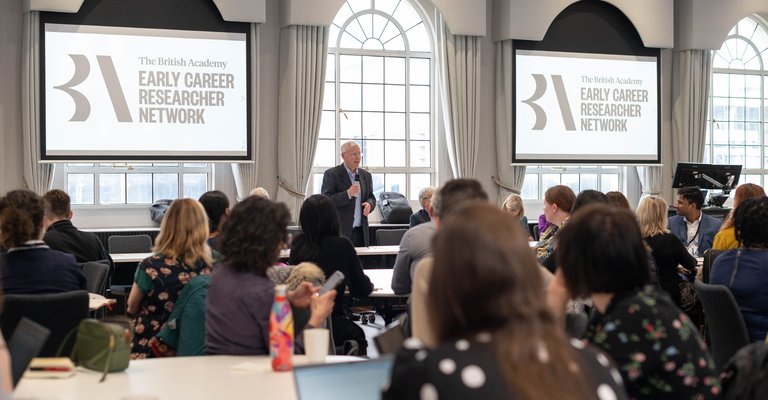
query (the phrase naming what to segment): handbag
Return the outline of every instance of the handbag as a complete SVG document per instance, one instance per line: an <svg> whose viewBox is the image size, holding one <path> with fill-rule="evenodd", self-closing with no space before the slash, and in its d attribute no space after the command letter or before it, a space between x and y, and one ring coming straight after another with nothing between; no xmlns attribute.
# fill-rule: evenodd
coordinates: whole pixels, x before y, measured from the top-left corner
<svg viewBox="0 0 768 400"><path fill-rule="evenodd" d="M101 321L94 319L85 319L81 321L77 328L68 334L59 349L60 354L64 344L68 342L72 335L76 330L76 340L70 358L77 364L89 369L104 372L99 382L103 382L109 372L116 372L124 370L128 367L132 345L133 330L129 319L122 317L105 319Z"/></svg>

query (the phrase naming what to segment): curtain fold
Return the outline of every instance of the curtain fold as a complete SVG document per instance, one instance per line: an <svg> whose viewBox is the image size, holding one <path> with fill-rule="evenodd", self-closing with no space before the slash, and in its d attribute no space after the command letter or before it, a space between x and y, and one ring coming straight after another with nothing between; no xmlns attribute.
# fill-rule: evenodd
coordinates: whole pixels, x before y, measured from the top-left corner
<svg viewBox="0 0 768 400"><path fill-rule="evenodd" d="M686 50L672 53L672 96L673 100L672 115L672 158L675 162L674 169L677 162L703 162L710 80L712 69L712 59L709 50Z"/></svg>
<svg viewBox="0 0 768 400"><path fill-rule="evenodd" d="M513 130L511 115L513 104L513 64L514 56L512 44L512 40L496 41L495 96L495 138L497 157L497 174L494 180L498 189L498 201L500 205L510 193L519 194L524 182L526 166L510 166L512 146Z"/></svg>
<svg viewBox="0 0 768 400"><path fill-rule="evenodd" d="M640 180L642 193L640 199L641 200L646 197L653 195L658 196L662 195L662 166L638 166L636 169Z"/></svg>
<svg viewBox="0 0 768 400"><path fill-rule="evenodd" d="M280 36L279 83L278 106L278 189L275 199L287 204L293 216L293 221L297 221L305 190L310 175L318 138L323 99L324 81L328 48L328 28L316 26L289 26L281 29Z"/></svg>
<svg viewBox="0 0 768 400"><path fill-rule="evenodd" d="M255 159L258 154L259 144L259 136L256 134L259 121L259 112L260 96L258 88L258 83L260 76L260 65L259 61L260 45L259 24L251 24L250 37L251 41L250 56L250 61L253 72L251 78L250 89L252 94L252 98L250 110L251 114L251 120L249 130L249 134L251 137L251 151ZM235 183L236 189L237 201L240 201L249 195L250 191L257 186L258 170L256 162L251 162L247 163L230 163Z"/></svg>
<svg viewBox="0 0 768 400"><path fill-rule="evenodd" d="M30 11L23 16L22 49L22 136L23 181L26 188L42 195L51 189L53 179L54 165L40 163L40 128L39 77L39 11Z"/></svg>
<svg viewBox="0 0 768 400"><path fill-rule="evenodd" d="M453 35L443 20L440 21L442 44L439 55L441 89L444 113L444 119L450 164L453 172L453 176L457 178L474 178L476 170L478 151L480 92L481 87L480 38L475 36Z"/></svg>

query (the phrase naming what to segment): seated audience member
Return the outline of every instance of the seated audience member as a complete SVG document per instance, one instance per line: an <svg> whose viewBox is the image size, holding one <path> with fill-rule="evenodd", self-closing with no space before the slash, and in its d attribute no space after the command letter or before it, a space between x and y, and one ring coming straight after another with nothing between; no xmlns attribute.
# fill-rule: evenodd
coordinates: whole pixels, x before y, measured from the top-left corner
<svg viewBox="0 0 768 400"><path fill-rule="evenodd" d="M411 215L409 221L409 228L412 228L420 224L428 222L432 219L429 212L430 204L434 191L434 187L424 187L419 193L418 197L421 209Z"/></svg>
<svg viewBox="0 0 768 400"><path fill-rule="evenodd" d="M127 312L136 316L135 328L131 358L144 358L165 355L165 350L161 345L156 336L168 319L183 288L196 276L209 273L211 264L211 250L207 243L208 231L208 221L204 209L198 201L191 199L176 199L171 205L163 218L152 255L141 261L136 271L133 284L127 303Z"/></svg>
<svg viewBox="0 0 768 400"><path fill-rule="evenodd" d="M540 237L544 235L544 234L551 225L547 219L546 220L546 216L543 212L539 217L538 220L537 229Z"/></svg>
<svg viewBox="0 0 768 400"><path fill-rule="evenodd" d="M545 193L544 200L544 214L547 220L551 224L542 235L535 250L537 261L541 264L545 264L547 259L551 254L554 249L555 239L557 232L568 219L576 197L573 191L567 186L562 185L558 185L549 188Z"/></svg>
<svg viewBox="0 0 768 400"><path fill-rule="evenodd" d="M0 198L0 238L5 252L0 255L0 279L2 279L2 291L6 294L44 294L86 289L86 280L74 256L70 254L50 249L42 240L45 230L45 219L47 204L43 198L31 191L25 190L15 190L7 193L5 197Z"/></svg>
<svg viewBox="0 0 768 400"><path fill-rule="evenodd" d="M289 264L294 265L308 261L316 264L324 271L327 280L337 269L344 274L344 283L339 286L332 315L333 334L334 342L340 345L350 339L358 342L359 355L366 355L367 342L364 331L349 318L351 312L345 307L344 290L347 286L352 297L367 297L373 290L373 285L364 272L354 247L348 238L340 236L340 221L337 210L331 199L327 196L318 194L306 198L300 210L299 221L302 232L292 241Z"/></svg>
<svg viewBox="0 0 768 400"><path fill-rule="evenodd" d="M631 209L631 208L627 199L623 193L618 191L610 191L605 193L609 204L616 207L626 209Z"/></svg>
<svg viewBox="0 0 768 400"><path fill-rule="evenodd" d="M649 285L649 266L647 254L636 218L630 211L604 205L590 205L579 211L559 234L557 259L558 271L550 286L549 300L556 312L562 312L568 299L578 297L590 297L597 312L590 321L585 338L591 343L609 354L618 365L630 398L639 399L714 399L719 394L720 388L713 362L696 328L684 313L671 302L667 296L660 296Z"/></svg>
<svg viewBox="0 0 768 400"><path fill-rule="evenodd" d="M650 196L642 199L636 211L642 237L651 249L657 271L660 286L671 298L678 307L682 308L682 302L680 286L682 279L679 274L680 273L690 276L691 282L695 277L696 259L690 255L682 244L667 228L667 204L663 198L656 196Z"/></svg>
<svg viewBox="0 0 768 400"><path fill-rule="evenodd" d="M743 201L749 198L764 197L766 194L763 188L755 184L750 183L746 183L737 187L734 197L733 208L726 218L721 227L719 232L715 236L712 249L717 250L726 250L739 248L739 244L735 237L735 233L733 224L734 212Z"/></svg>
<svg viewBox="0 0 768 400"><path fill-rule="evenodd" d="M741 247L727 251L719 255L714 261L710 275L710 283L725 285L731 290L744 318L751 340L755 342L764 340L768 331L768 198L761 197L748 199L742 202L736 210L734 220L735 236Z"/></svg>
<svg viewBox="0 0 768 400"><path fill-rule="evenodd" d="M92 233L79 230L72 224L71 219L73 215L70 202L70 197L65 191L54 189L47 192L44 196L49 205L47 217L49 225L43 239L50 248L74 255L78 263L93 261L107 261L112 264L111 258L98 237Z"/></svg>
<svg viewBox="0 0 768 400"><path fill-rule="evenodd" d="M431 255L431 242L436 230L436 223L432 218L428 222L418 225L406 231L401 240L399 249L394 263L391 287L394 292L399 295L405 295L411 293L412 281L414 271L421 259L427 256ZM431 197L428 207L431 216L435 208L439 208L439 189L436 189Z"/></svg>
<svg viewBox="0 0 768 400"><path fill-rule="evenodd" d="M269 355L269 316L274 301L275 285L267 276L267 270L279 260L280 251L288 237L287 226L291 217L288 208L282 203L277 203L255 196L249 196L233 208L222 229L221 244L223 261L215 267L211 277L206 303L206 353L217 355ZM294 291L288 291L287 296L292 306L302 308L310 307L310 318L305 328L320 327L333 309L333 300L337 293L334 289L321 296L312 296L320 289L305 281ZM301 331L297 329L297 344L301 344Z"/></svg>
<svg viewBox="0 0 768 400"><path fill-rule="evenodd" d="M523 233L518 227L515 218L488 204L476 203L459 209L443 220L440 230L435 239L433 271L430 278L429 303L437 305L430 312L439 345L431 349L422 349L417 341L409 339L396 358L389 387L383 394L383 399L481 399L504 398L529 399L618 399L626 398L619 376L602 353L577 341L569 342L547 305L540 272Z"/></svg>
<svg viewBox="0 0 768 400"><path fill-rule="evenodd" d="M221 227L229 212L230 202L226 195L222 191L214 190L203 193L198 201L202 204L208 218L209 232L208 244L213 249L218 250L216 245L217 239L220 233Z"/></svg>
<svg viewBox="0 0 768 400"><path fill-rule="evenodd" d="M702 256L705 251L712 247L714 237L720 228L722 222L715 218L707 215L701 211L704 201L704 195L698 187L686 187L678 190L677 198L674 205L677 215L669 219L669 230L674 235L683 243L689 253L694 256Z"/></svg>
<svg viewBox="0 0 768 400"><path fill-rule="evenodd" d="M528 220L525 214L524 206L522 198L518 195L513 193L507 197L502 205L502 210L505 212L510 214L518 220L525 234L529 236Z"/></svg>
<svg viewBox="0 0 768 400"><path fill-rule="evenodd" d="M257 196L266 199L270 200L270 196L266 189L262 187L256 187L251 191L249 195L252 196Z"/></svg>
<svg viewBox="0 0 768 400"><path fill-rule="evenodd" d="M210 275L197 275L186 284L180 293L171 313L157 336L160 342L157 347L164 353L157 355L170 356L196 356L205 354L205 301L210 280Z"/></svg>

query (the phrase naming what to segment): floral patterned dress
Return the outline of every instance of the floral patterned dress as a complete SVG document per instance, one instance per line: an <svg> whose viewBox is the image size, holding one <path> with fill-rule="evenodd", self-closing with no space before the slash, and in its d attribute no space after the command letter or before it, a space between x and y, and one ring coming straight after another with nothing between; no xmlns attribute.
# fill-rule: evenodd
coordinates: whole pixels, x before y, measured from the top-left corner
<svg viewBox="0 0 768 400"><path fill-rule="evenodd" d="M630 398L662 400L707 399L717 398L721 390L713 362L696 329L685 314L677 308L667 296L658 294L650 287L615 295L604 315L597 315L590 323L586 336L587 340L610 355L619 367Z"/></svg>
<svg viewBox="0 0 768 400"><path fill-rule="evenodd" d="M181 291L190 280L200 274L209 274L209 269L202 260L192 266L185 265L181 259L175 259L166 257L161 254L155 254L142 261L139 265L134 278L135 282L144 295L140 303L140 307L135 324L135 328L131 358L143 358L152 357L159 352L159 344L156 337L172 312Z"/></svg>

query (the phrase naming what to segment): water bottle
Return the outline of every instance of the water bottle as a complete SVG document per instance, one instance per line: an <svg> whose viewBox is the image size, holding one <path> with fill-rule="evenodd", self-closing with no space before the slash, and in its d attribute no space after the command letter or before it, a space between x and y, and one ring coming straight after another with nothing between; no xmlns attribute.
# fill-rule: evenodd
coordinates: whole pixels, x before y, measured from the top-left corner
<svg viewBox="0 0 768 400"><path fill-rule="evenodd" d="M274 371L290 371L292 368L292 358L294 350L294 326L293 317L290 304L286 297L287 285L277 285L275 288L275 297L270 316L270 350L271 364Z"/></svg>

